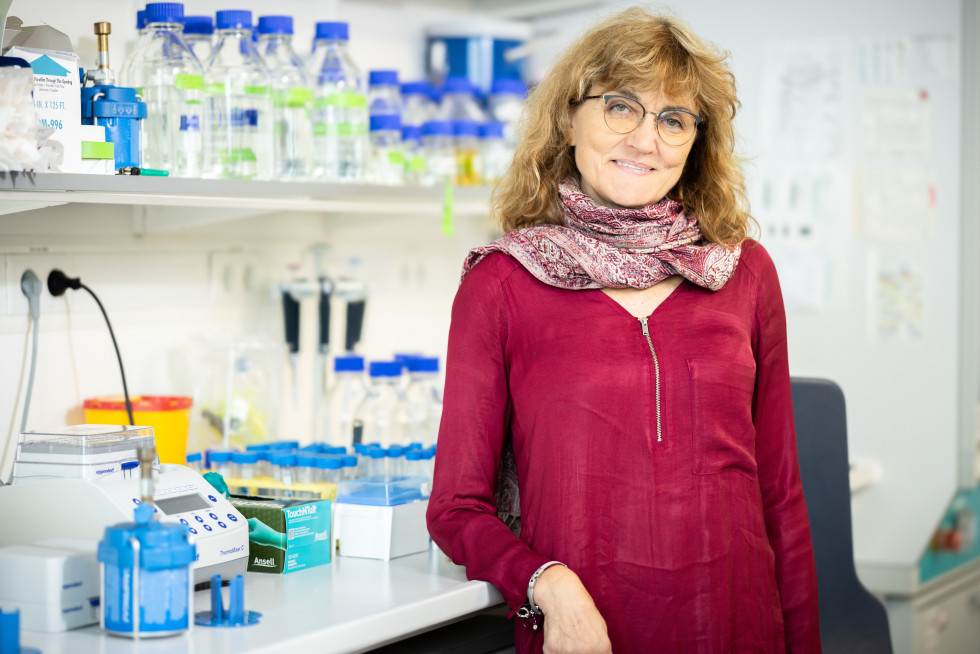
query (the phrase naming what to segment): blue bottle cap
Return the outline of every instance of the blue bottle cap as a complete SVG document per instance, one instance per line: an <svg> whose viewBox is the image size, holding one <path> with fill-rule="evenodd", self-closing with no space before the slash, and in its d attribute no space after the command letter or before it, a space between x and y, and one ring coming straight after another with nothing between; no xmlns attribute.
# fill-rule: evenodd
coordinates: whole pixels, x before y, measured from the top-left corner
<svg viewBox="0 0 980 654"><path fill-rule="evenodd" d="M357 467L357 456L347 456L342 456L342 460L344 467Z"/></svg>
<svg viewBox="0 0 980 654"><path fill-rule="evenodd" d="M370 131L400 131L401 127L401 119L399 115L392 115L376 115L370 117Z"/></svg>
<svg viewBox="0 0 980 654"><path fill-rule="evenodd" d="M403 371L400 363L393 361L372 361L369 366L369 376L373 378L380 377L399 377Z"/></svg>
<svg viewBox="0 0 980 654"><path fill-rule="evenodd" d="M231 461L233 452L229 451L221 450L212 450L214 451L209 451L208 456L209 461L213 463L223 463Z"/></svg>
<svg viewBox="0 0 980 654"><path fill-rule="evenodd" d="M195 15L191 16L185 16L183 20L184 24L184 34L200 34L211 35L214 31L214 21L211 16L203 15Z"/></svg>
<svg viewBox="0 0 980 654"><path fill-rule="evenodd" d="M406 460L413 461L417 461L422 460L422 454L421 450L411 449L405 452L405 456Z"/></svg>
<svg viewBox="0 0 980 654"><path fill-rule="evenodd" d="M267 443L257 444L247 445L246 448L247 451L258 451L267 450L271 449L271 445Z"/></svg>
<svg viewBox="0 0 980 654"><path fill-rule="evenodd" d="M480 137L486 139L494 139L503 138L504 127L504 123L500 121L489 121L480 125Z"/></svg>
<svg viewBox="0 0 980 654"><path fill-rule="evenodd" d="M456 136L478 136L479 132L479 126L476 121L468 120L458 120L452 121L453 125L453 134Z"/></svg>
<svg viewBox="0 0 980 654"><path fill-rule="evenodd" d="M387 451L382 448L370 448L368 454L369 457L373 459L382 459L387 457Z"/></svg>
<svg viewBox="0 0 980 654"><path fill-rule="evenodd" d="M388 458L397 458L403 456L405 452L405 448L402 446L393 445L388 448Z"/></svg>
<svg viewBox="0 0 980 654"><path fill-rule="evenodd" d="M448 93L475 94L475 88L474 86L467 77L460 76L456 77L447 77L444 84L443 93Z"/></svg>
<svg viewBox="0 0 980 654"><path fill-rule="evenodd" d="M421 126L414 125L416 126L402 126L402 141L421 141Z"/></svg>
<svg viewBox="0 0 980 654"><path fill-rule="evenodd" d="M270 461L273 465L288 466L295 466L297 462L297 457L291 453L283 452L278 452L270 455Z"/></svg>
<svg viewBox="0 0 980 654"><path fill-rule="evenodd" d="M188 463L197 462L201 461L203 457L201 452L191 452L186 455L186 462Z"/></svg>
<svg viewBox="0 0 980 654"><path fill-rule="evenodd" d="M245 452L234 452L231 458L232 462L238 464L255 464L258 460L257 452L251 451L247 451Z"/></svg>
<svg viewBox="0 0 980 654"><path fill-rule="evenodd" d="M167 23L182 22L184 13L184 6L182 3L168 2L160 3L147 3L145 10L145 14L146 24L157 23Z"/></svg>
<svg viewBox="0 0 980 654"><path fill-rule="evenodd" d="M339 356L334 359L334 370L338 372L344 371L363 372L364 370L364 358L361 356L348 355L346 356Z"/></svg>
<svg viewBox="0 0 980 654"><path fill-rule="evenodd" d="M284 440L282 441L277 441L271 444L272 449L281 450L285 450L289 451L297 449L299 446L299 442L290 440Z"/></svg>
<svg viewBox="0 0 980 654"><path fill-rule="evenodd" d="M296 456L296 462L298 466L309 467L314 467L317 463L318 457L313 454L302 454Z"/></svg>
<svg viewBox="0 0 980 654"><path fill-rule="evenodd" d="M439 372L439 359L436 357L420 357L413 357L407 361L409 372Z"/></svg>
<svg viewBox="0 0 980 654"><path fill-rule="evenodd" d="M252 12L249 10L221 10L216 12L216 28L220 30L223 29L252 29Z"/></svg>
<svg viewBox="0 0 980 654"><path fill-rule="evenodd" d="M412 82L408 82L401 84L401 92L403 96L412 95L421 95L427 97L429 96L429 84L425 81L414 81Z"/></svg>
<svg viewBox="0 0 980 654"><path fill-rule="evenodd" d="M316 22L315 39L324 39L349 40L349 32L348 23L344 22Z"/></svg>
<svg viewBox="0 0 980 654"><path fill-rule="evenodd" d="M435 136L439 135L450 136L453 134L453 126L451 121L445 120L440 120L438 121L429 121L423 124L422 129L422 134L425 136Z"/></svg>
<svg viewBox="0 0 980 654"><path fill-rule="evenodd" d="M361 443L353 445L355 453L362 456L366 456L370 448L367 444Z"/></svg>
<svg viewBox="0 0 980 654"><path fill-rule="evenodd" d="M141 30L145 27L146 21L145 10L138 10L137 12L136 23L137 29Z"/></svg>
<svg viewBox="0 0 980 654"><path fill-rule="evenodd" d="M326 465L326 469L338 470L343 467L343 460L340 458L329 458L325 459Z"/></svg>
<svg viewBox="0 0 980 654"><path fill-rule="evenodd" d="M424 448L422 448L422 443L418 441L413 441L408 444L407 448L410 449L416 449L420 450Z"/></svg>
<svg viewBox="0 0 980 654"><path fill-rule="evenodd" d="M521 80L515 79L494 79L491 88L491 95L502 94L518 95L525 98L527 94L527 87Z"/></svg>
<svg viewBox="0 0 980 654"><path fill-rule="evenodd" d="M399 84L398 77L398 72L394 70L374 70L369 72L369 85L393 85L397 86Z"/></svg>
<svg viewBox="0 0 980 654"><path fill-rule="evenodd" d="M343 455L347 454L347 448L343 446L326 446L325 449L325 453L332 455Z"/></svg>
<svg viewBox="0 0 980 654"><path fill-rule="evenodd" d="M271 16L260 16L258 23L258 30L259 34L286 34L291 35L294 33L293 26L293 19L291 16L277 15Z"/></svg>

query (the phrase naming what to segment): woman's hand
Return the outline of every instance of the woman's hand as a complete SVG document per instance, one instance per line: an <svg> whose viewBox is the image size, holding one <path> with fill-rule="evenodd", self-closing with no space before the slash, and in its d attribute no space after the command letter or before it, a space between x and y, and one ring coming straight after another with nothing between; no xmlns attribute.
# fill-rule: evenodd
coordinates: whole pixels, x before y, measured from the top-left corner
<svg viewBox="0 0 980 654"><path fill-rule="evenodd" d="M544 614L544 654L611 654L611 647L605 622L578 576L566 567L555 565L545 570L537 580L534 587L534 601Z"/></svg>

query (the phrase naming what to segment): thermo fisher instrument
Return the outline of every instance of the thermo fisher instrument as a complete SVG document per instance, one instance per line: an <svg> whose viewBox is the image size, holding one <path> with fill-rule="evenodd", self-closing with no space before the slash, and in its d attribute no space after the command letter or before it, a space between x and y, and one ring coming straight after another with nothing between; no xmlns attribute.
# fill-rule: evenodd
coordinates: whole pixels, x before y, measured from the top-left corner
<svg viewBox="0 0 980 654"><path fill-rule="evenodd" d="M153 427L106 425L76 425L53 430L35 430L20 434L11 484L0 487L0 513L5 524L0 530L0 547L26 544L48 539L66 537L102 540L105 527L132 520L133 510L140 502L140 475L138 453L139 445L154 444ZM248 525L242 515L198 473L185 466L155 462L153 469L155 513L161 522L181 523L188 527L196 545L198 556L193 566L195 583L207 581L215 574L231 576L245 572L248 553Z"/></svg>

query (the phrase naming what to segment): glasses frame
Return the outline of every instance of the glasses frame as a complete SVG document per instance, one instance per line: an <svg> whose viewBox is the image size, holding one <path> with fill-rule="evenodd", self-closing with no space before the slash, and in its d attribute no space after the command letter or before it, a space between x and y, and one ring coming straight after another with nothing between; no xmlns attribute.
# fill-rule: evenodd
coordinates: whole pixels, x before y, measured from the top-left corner
<svg viewBox="0 0 980 654"><path fill-rule="evenodd" d="M658 138L666 145L670 147L682 147L691 141L697 133L697 128L704 123L704 119L690 111L683 109L666 109L659 113L647 110L641 102L634 98L617 94L603 94L599 95L584 96L580 102L593 99L603 99L606 104L612 99L622 99L630 101L638 105L643 112L640 121L630 130L626 132L619 132L611 128L606 120L605 111L603 115L604 122L611 131L618 134L628 134L633 132L642 125L644 119L647 114L654 116ZM690 138L684 142L676 145L667 142L660 132L660 116L665 113L685 113L690 115L696 120L695 129Z"/></svg>

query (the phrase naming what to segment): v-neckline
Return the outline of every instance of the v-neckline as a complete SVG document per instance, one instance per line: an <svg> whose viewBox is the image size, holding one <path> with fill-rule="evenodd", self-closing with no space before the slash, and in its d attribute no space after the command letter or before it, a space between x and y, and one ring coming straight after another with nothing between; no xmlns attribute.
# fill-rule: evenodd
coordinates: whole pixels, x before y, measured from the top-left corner
<svg viewBox="0 0 980 654"><path fill-rule="evenodd" d="M664 307L673 301L676 296L680 293L682 288L686 287L690 282L683 278L680 283L646 316L636 316L630 312L627 308L603 291L603 289L594 289L594 293L596 293L600 296L607 302L614 306L625 315L634 320L640 320L643 318L651 318L660 311Z"/></svg>

